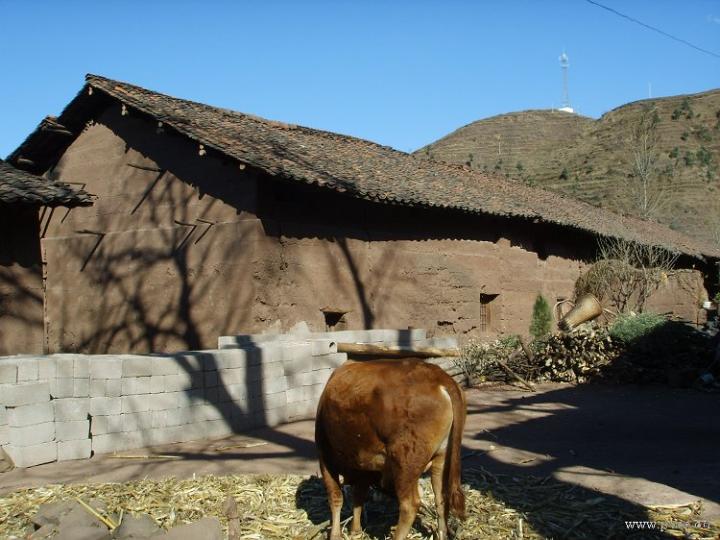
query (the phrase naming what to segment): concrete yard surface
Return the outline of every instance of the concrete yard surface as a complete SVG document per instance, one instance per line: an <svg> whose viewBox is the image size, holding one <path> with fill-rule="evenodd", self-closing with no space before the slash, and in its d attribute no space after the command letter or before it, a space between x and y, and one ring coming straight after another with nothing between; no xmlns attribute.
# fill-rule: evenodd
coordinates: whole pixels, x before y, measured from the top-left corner
<svg viewBox="0 0 720 540"><path fill-rule="evenodd" d="M671 505L703 500L705 519L720 519L720 417L717 413L720 394L658 386L569 385L540 384L536 393L509 387L490 386L467 391L468 415L464 438L463 467L482 467L494 475L520 475L549 476L560 482L577 485L579 495L624 500L630 505ZM25 469L16 469L0 474L0 494L20 488L52 483L124 481L149 477L267 473L317 474L312 421L303 421L272 428L264 428L218 440L176 444L123 452L124 458L111 455L97 455L91 459L48 464Z"/></svg>

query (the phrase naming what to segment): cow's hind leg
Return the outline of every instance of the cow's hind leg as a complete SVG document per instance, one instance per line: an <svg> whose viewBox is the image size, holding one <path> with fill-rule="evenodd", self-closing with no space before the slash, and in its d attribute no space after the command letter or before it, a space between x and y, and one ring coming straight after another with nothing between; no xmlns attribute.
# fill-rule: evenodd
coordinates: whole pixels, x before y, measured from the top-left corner
<svg viewBox="0 0 720 540"><path fill-rule="evenodd" d="M431 481L438 518L438 533L437 540L447 540L447 506L444 499L443 489L444 479L445 451L435 456L432 461L431 470Z"/></svg>
<svg viewBox="0 0 720 540"><path fill-rule="evenodd" d="M393 540L404 540L408 534L415 519L420 502L419 489L418 482L423 470L410 467L406 464L393 467L393 478L395 486L395 490L399 503L399 519Z"/></svg>
<svg viewBox="0 0 720 540"><path fill-rule="evenodd" d="M351 529L351 534L357 534L362 532L361 518L363 506L367 498L369 488L369 484L365 482L359 482L354 484L353 485L353 517Z"/></svg>
<svg viewBox="0 0 720 540"><path fill-rule="evenodd" d="M340 514L343 501L343 495L338 475L329 470L321 458L320 463L321 474L326 488L331 514L331 530L329 536L329 540L341 540Z"/></svg>

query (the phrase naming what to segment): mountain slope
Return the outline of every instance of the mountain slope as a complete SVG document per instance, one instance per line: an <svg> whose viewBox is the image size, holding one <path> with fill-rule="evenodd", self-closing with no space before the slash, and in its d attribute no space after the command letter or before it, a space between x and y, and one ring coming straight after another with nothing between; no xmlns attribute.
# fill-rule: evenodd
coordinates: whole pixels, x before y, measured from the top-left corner
<svg viewBox="0 0 720 540"><path fill-rule="evenodd" d="M661 180L656 195L660 202L650 217L698 238L720 241L720 89L698 94L646 100L630 103L606 113L598 120L558 111L527 111L496 116L469 124L416 152L421 157L467 165L474 169L503 174L510 179L562 192L588 202L623 213L642 215L628 188L638 177L633 165L638 144L633 138L642 120L655 119L655 176Z"/></svg>

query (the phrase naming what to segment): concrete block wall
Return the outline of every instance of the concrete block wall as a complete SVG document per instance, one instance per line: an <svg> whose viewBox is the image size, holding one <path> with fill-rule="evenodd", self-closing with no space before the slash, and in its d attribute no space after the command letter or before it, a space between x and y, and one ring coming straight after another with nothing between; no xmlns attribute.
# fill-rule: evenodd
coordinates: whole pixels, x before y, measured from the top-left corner
<svg viewBox="0 0 720 540"><path fill-rule="evenodd" d="M0 357L0 445L19 468L55 461L88 458L94 453L107 453L154 445L226 436L232 433L262 426L271 426L314 417L319 397L332 371L346 360L346 354L337 353L337 342L435 345L427 340L424 331L369 330L365 331L220 337L218 349L170 354L138 355L98 355L64 354Z"/></svg>

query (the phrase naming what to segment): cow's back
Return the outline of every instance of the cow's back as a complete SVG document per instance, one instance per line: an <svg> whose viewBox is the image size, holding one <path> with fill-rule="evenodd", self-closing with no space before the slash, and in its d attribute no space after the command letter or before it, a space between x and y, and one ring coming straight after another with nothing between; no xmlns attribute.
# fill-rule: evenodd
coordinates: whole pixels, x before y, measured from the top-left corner
<svg viewBox="0 0 720 540"><path fill-rule="evenodd" d="M316 440L320 454L330 468L350 480L353 476L375 472L381 475L392 452L407 460L427 460L446 443L453 418L451 394L463 396L454 381L439 367L415 359L405 360L382 360L346 363L334 371L321 397L316 418Z"/></svg>

